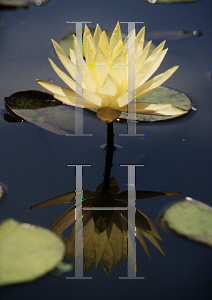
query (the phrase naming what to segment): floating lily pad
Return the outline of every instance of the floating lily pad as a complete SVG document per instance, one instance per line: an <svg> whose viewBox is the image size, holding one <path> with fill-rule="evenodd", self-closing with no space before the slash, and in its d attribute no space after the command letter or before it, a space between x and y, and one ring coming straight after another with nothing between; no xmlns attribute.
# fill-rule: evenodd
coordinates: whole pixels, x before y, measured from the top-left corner
<svg viewBox="0 0 212 300"><path fill-rule="evenodd" d="M198 37L202 35L202 32L199 30L188 31L186 30L182 30L178 31L163 31L151 32L147 34L147 39L150 40L158 40L162 41L163 40L170 41L179 40L192 37Z"/></svg>
<svg viewBox="0 0 212 300"><path fill-rule="evenodd" d="M20 283L34 280L42 276L56 267L64 257L65 251L65 246L62 239L47 229L29 224L19 223L12 219L8 219L0 225L0 286L4 285Z"/></svg>
<svg viewBox="0 0 212 300"><path fill-rule="evenodd" d="M193 241L198 242L204 243L212 247L212 207L207 205L203 203L187 197L186 200L181 201L174 204L167 208L159 219L160 224L166 228L173 230L177 233L184 236Z"/></svg>
<svg viewBox="0 0 212 300"><path fill-rule="evenodd" d="M0 0L0 6L11 7L28 7L29 5L29 4L33 3L37 5L38 6L42 5L49 1L50 0Z"/></svg>
<svg viewBox="0 0 212 300"><path fill-rule="evenodd" d="M192 107L192 103L191 101L185 94L170 88L163 87L159 87L141 97L137 99L137 102L153 103L162 104L170 104L175 107L179 108L185 111L189 111ZM168 116L163 116L147 115L137 114L136 116L136 120L139 121L153 122L158 121L166 120L174 118L181 116L182 115ZM122 113L119 119L127 119L128 117L127 113ZM183 116L184 112L182 112Z"/></svg>
<svg viewBox="0 0 212 300"><path fill-rule="evenodd" d="M71 33L67 35L63 38L60 40L58 44L59 44L66 54L68 56L70 55L69 51L69 47L70 48L74 49L75 46L74 45L73 35L75 35L75 32L71 32ZM149 55L153 52L156 47L156 45L152 43L148 54ZM111 39L112 32L110 32L106 30L106 33L108 38L108 42L110 42L110 37ZM92 35L93 35L95 30L93 29L89 29ZM122 33L123 40L128 36ZM144 44L144 46L149 42L145 41Z"/></svg>
<svg viewBox="0 0 212 300"><path fill-rule="evenodd" d="M58 100L54 99L53 95L46 93L38 91L32 90L27 91L23 91L13 94L9 97L5 97L5 103L8 111L14 113L15 115L20 117L24 120L42 128L46 130L60 135L64 135L69 134L74 132L75 126L75 111L73 107L64 105Z"/></svg>
<svg viewBox="0 0 212 300"><path fill-rule="evenodd" d="M160 3L168 4L175 3L191 2L200 1L198 0L142 0L140 1L145 1L151 3L151 4Z"/></svg>

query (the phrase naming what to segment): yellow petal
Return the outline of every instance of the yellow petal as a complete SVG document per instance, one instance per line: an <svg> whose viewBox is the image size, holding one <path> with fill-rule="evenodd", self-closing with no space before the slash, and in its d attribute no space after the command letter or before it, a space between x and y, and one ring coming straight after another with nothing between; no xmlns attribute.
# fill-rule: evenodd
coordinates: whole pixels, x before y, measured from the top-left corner
<svg viewBox="0 0 212 300"><path fill-rule="evenodd" d="M110 76L111 75L107 75L104 82L99 90L99 96L103 99L104 99L107 104L108 107L112 101L113 101L115 96L116 96L117 90L116 86L114 82Z"/></svg>
<svg viewBox="0 0 212 300"><path fill-rule="evenodd" d="M71 48L69 48L70 58L74 65L76 66L76 55L75 50L74 50ZM76 36L74 34L73 37L73 45L75 45Z"/></svg>
<svg viewBox="0 0 212 300"><path fill-rule="evenodd" d="M151 66L147 67L146 72L144 70L143 74L142 72L143 68L145 70L145 63L140 71L136 76L136 85L138 86L144 83L145 82L154 74L161 64L167 52L168 48L164 50L163 50L155 62L149 63L149 65Z"/></svg>
<svg viewBox="0 0 212 300"><path fill-rule="evenodd" d="M97 117L101 119L103 121L107 122L111 122L118 118L120 116L121 112L117 110L112 109L108 107L106 108L101 108L97 110Z"/></svg>
<svg viewBox="0 0 212 300"><path fill-rule="evenodd" d="M130 33L125 39L123 44L125 49L132 49L130 48L134 47L136 39L135 33L135 29L133 29Z"/></svg>
<svg viewBox="0 0 212 300"><path fill-rule="evenodd" d="M128 71L127 64L127 49L124 50L119 52L115 59L114 58L113 65L110 67L109 74L113 80L115 82L118 89L118 93L124 92L123 91L124 86L127 84Z"/></svg>
<svg viewBox="0 0 212 300"><path fill-rule="evenodd" d="M95 93L97 88L97 86L93 80L90 73L90 68L94 68L93 69L96 67L88 67L86 63L84 61L83 64L83 80L82 78L83 86L84 86L88 89L93 93Z"/></svg>
<svg viewBox="0 0 212 300"><path fill-rule="evenodd" d="M70 95L75 95L75 92L71 91L72 90L66 89L61 87L50 83L42 80L37 79L37 80L35 81L47 90L54 94L57 94L61 96L66 96L67 93L70 93Z"/></svg>
<svg viewBox="0 0 212 300"><path fill-rule="evenodd" d="M168 116L181 115L187 112L179 108L175 107L170 104L160 104L148 103L144 103L138 102L140 103L136 103L136 111L134 111L138 114L151 115L164 116L164 115ZM128 112L128 107L127 105L119 109L123 111L124 112Z"/></svg>
<svg viewBox="0 0 212 300"><path fill-rule="evenodd" d="M138 87L137 86L136 93L136 98L138 98L144 95L152 90L156 88L165 82L168 78L172 76L172 75L178 68L178 66L176 66L169 69L165 72L161 74L156 76L152 79L146 82Z"/></svg>
<svg viewBox="0 0 212 300"><path fill-rule="evenodd" d="M96 47L89 29L88 28L86 24L85 23L85 28L83 36L83 40L84 52L87 64L89 64L93 65L94 63L94 59L96 51Z"/></svg>
<svg viewBox="0 0 212 300"><path fill-rule="evenodd" d="M49 60L51 65L54 70L61 79L73 90L76 91L76 85L77 83L70 77L65 73L58 68L54 62L50 59Z"/></svg>
<svg viewBox="0 0 212 300"><path fill-rule="evenodd" d="M109 71L109 67L107 61L107 60L104 55L104 54L100 48L98 46L94 62L95 66L93 67L95 71L96 76L98 81L98 87L101 87L103 84L106 78Z"/></svg>
<svg viewBox="0 0 212 300"><path fill-rule="evenodd" d="M152 41L149 41L145 48L144 49L141 53L142 54L138 54L136 58L136 75L138 72L142 72L142 68L148 54L149 50L151 46Z"/></svg>
<svg viewBox="0 0 212 300"><path fill-rule="evenodd" d="M99 48L101 49L104 55L107 60L109 59L110 53L108 41L108 39L105 31L103 31L101 35L99 40L98 47ZM109 61L108 62L109 64Z"/></svg>
<svg viewBox="0 0 212 300"><path fill-rule="evenodd" d="M60 87L50 83L40 80L36 80L37 82L38 83L43 87L54 94L54 96L57 100L61 101L66 104L69 105L75 106L75 102L76 96L75 92L65 88ZM102 99L96 95L86 90L83 90L83 108L98 108L102 106ZM107 106L106 102L105 105L106 106Z"/></svg>
<svg viewBox="0 0 212 300"><path fill-rule="evenodd" d="M147 59L144 63L142 69L140 72L140 74L142 70L143 77L140 78L141 83L138 82L138 85L142 84L144 82L148 79L150 78L150 77L154 72L160 65L168 49L167 49L163 51L163 46L164 48L165 41L159 45ZM155 68L153 67L156 66ZM138 71L139 73L139 70Z"/></svg>
<svg viewBox="0 0 212 300"><path fill-rule="evenodd" d="M128 94L129 93L125 92L123 93L114 101L110 104L110 108L112 108L116 110L120 110L119 109L121 110L121 106L122 107L128 104ZM130 99L129 103L133 100L131 99Z"/></svg>
<svg viewBox="0 0 212 300"><path fill-rule="evenodd" d="M119 42L120 41L122 41L122 37L120 27L119 22L117 22L116 26L111 36L110 43L109 47L111 52L113 51L116 46Z"/></svg>
<svg viewBox="0 0 212 300"><path fill-rule="evenodd" d="M114 48L113 52L112 53L112 58L116 59L115 58L117 54L118 55L120 51L124 49L123 43L121 39ZM113 64L113 61L112 62Z"/></svg>
<svg viewBox="0 0 212 300"><path fill-rule="evenodd" d="M145 25L139 32L136 36L136 59L140 52L141 53L143 50L144 40L145 36Z"/></svg>
<svg viewBox="0 0 212 300"><path fill-rule="evenodd" d="M97 23L96 28L93 36L93 40L96 47L97 49L99 42L101 36L102 32L102 31L99 25Z"/></svg>
<svg viewBox="0 0 212 300"><path fill-rule="evenodd" d="M56 53L61 62L66 69L72 77L73 78L75 79L75 75L76 67L74 64L68 57L60 46L53 40L52 41L53 45Z"/></svg>

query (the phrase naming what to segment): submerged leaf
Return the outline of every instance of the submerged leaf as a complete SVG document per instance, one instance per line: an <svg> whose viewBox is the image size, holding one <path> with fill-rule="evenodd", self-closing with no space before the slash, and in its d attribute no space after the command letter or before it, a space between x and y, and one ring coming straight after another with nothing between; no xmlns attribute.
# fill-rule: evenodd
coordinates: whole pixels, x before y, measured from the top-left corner
<svg viewBox="0 0 212 300"><path fill-rule="evenodd" d="M52 232L44 228L29 224L19 223L12 219L8 219L0 225L0 285L15 284L34 280L54 269L63 259L65 252L65 245L61 238Z"/></svg>
<svg viewBox="0 0 212 300"><path fill-rule="evenodd" d="M202 32L199 30L188 31L186 30L174 31L164 30L166 31L151 32L147 35L147 39L152 40L162 40L171 41L183 39L191 37L198 37L202 35Z"/></svg>
<svg viewBox="0 0 212 300"><path fill-rule="evenodd" d="M0 0L0 6L9 7L28 7L30 3L33 3L37 5L38 6L42 5L49 1L50 0Z"/></svg>
<svg viewBox="0 0 212 300"><path fill-rule="evenodd" d="M145 1L151 3L151 4L160 3L168 4L175 3L189 2L200 1L198 0L142 0L140 1Z"/></svg>
<svg viewBox="0 0 212 300"><path fill-rule="evenodd" d="M159 219L159 223L164 227L173 230L177 233L184 236L193 241L198 242L204 243L212 247L212 207L188 197L185 200L175 203L166 209L163 214Z"/></svg>

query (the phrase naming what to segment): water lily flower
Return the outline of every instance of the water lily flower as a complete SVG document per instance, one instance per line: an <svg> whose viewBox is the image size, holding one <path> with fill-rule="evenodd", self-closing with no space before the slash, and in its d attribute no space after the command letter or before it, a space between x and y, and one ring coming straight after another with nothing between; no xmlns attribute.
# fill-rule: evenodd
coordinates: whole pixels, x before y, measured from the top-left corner
<svg viewBox="0 0 212 300"><path fill-rule="evenodd" d="M82 57L82 75L77 67L75 50L70 48L70 59L56 42L52 40L57 55L63 65L69 74L68 75L57 67L55 63L50 59L49 60L54 70L61 79L67 84L70 89L65 88L40 80L36 80L39 84L49 91L53 93L55 98L68 105L77 106L89 109L97 109L97 117L106 122L111 122L119 117L122 112L128 112L128 104L135 99L128 99L128 78L131 74L128 74L128 37L123 41L120 28L119 21L113 32L109 43L106 32L101 30L99 25L97 24L93 37L86 25L83 36L83 41L85 60ZM162 84L177 70L178 66L173 67L155 77L151 78L159 67L165 56L168 49L164 49L165 40L148 56L151 44L151 40L144 48L145 27L143 27L137 35L136 38L135 56L136 60L135 74L136 84L136 99L148 93ZM170 104L166 104L146 103L136 102L136 114L161 115L180 115L186 112L178 108L174 107ZM79 85L83 91L83 105L76 102L75 98ZM135 34L135 29L130 34ZM77 82L77 78L80 78L80 82ZM80 77L76 76L76 71L77 73Z"/></svg>

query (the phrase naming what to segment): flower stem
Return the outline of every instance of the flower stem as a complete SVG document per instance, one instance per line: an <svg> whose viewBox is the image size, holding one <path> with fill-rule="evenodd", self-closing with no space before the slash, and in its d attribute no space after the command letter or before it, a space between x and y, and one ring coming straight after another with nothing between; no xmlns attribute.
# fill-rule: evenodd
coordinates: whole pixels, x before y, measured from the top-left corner
<svg viewBox="0 0 212 300"><path fill-rule="evenodd" d="M106 123L107 125L107 140L105 162L105 168L103 185L102 192L107 193L109 192L109 185L111 169L113 164L112 163L114 149L114 139L113 126L113 122L109 122L111 123Z"/></svg>

